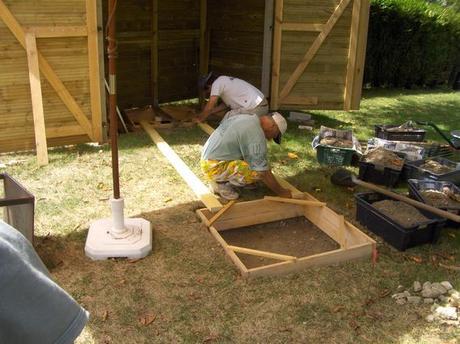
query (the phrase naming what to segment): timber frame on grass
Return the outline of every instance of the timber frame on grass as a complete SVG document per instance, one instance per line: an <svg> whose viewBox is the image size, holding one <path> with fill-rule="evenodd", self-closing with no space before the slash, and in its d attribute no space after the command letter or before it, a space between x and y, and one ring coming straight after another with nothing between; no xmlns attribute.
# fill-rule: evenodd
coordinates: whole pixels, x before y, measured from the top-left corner
<svg viewBox="0 0 460 344"><path fill-rule="evenodd" d="M282 178L275 176L282 186L291 190L294 198L290 199L268 196L258 200L236 203L232 201L223 206L218 199L176 154L155 129L155 123L145 118L141 118L140 124L156 144L159 150L168 160L207 208L198 209L196 213L222 247L228 257L236 266L244 278L251 278L260 276L279 275L297 271L310 267L336 264L356 259L374 257L376 250L376 242L338 214L310 194L302 192ZM307 219L340 245L339 249L303 257L296 257L288 255L229 245L219 233L223 231L302 216ZM240 253L280 260L278 263L247 269L236 253ZM205 123L199 123L200 128L209 135L213 132L213 128ZM162 108L173 117L177 117L177 111ZM182 112L188 112L186 108L182 106Z"/></svg>

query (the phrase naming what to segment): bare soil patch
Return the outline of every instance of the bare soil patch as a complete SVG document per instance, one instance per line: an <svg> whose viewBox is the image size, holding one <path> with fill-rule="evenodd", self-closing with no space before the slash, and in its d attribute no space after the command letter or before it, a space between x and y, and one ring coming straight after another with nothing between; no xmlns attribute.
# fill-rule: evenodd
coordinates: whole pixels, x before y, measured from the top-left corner
<svg viewBox="0 0 460 344"><path fill-rule="evenodd" d="M430 220L419 212L416 208L410 205L403 202L398 201L386 200L373 203L373 206L381 212L399 224L403 227L407 228Z"/></svg>
<svg viewBox="0 0 460 344"><path fill-rule="evenodd" d="M304 217L300 217L251 226L243 227L238 229L222 231L220 233L227 243L231 245L299 257L303 257L338 249L339 245L321 230ZM275 263L279 261L266 258L237 253L246 267L251 268L262 266Z"/></svg>

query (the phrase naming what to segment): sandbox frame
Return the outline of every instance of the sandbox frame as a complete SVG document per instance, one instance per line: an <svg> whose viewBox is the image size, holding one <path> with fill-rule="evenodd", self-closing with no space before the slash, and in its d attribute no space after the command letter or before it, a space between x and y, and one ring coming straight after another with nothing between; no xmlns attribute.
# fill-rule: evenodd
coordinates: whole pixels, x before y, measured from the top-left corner
<svg viewBox="0 0 460 344"><path fill-rule="evenodd" d="M299 271L308 267L315 267L335 264L361 258L370 258L376 250L376 242L327 206L315 206L285 203L265 198L259 200L236 203L216 220L213 224L208 227L210 232L219 243L244 278L251 278L265 276L279 275ZM341 246L337 249L304 257L296 257L242 247L236 247L228 244L219 232L229 230L302 216L310 221ZM236 254L239 252L279 260L281 262L248 269ZM209 223L211 213L205 208L195 211L205 224ZM305 193L305 199L312 201L318 201L312 196Z"/></svg>
<svg viewBox="0 0 460 344"><path fill-rule="evenodd" d="M376 242L371 238L345 219L343 215L338 214L310 194L302 192L282 178L275 176L280 184L285 188L290 189L295 199L287 199L267 196L263 199L235 203L233 201L224 206L219 201L175 153L155 129L155 124L142 117L139 122L163 154L207 208L195 210L197 214L213 236L222 247L227 256L234 264L244 278L253 278L263 276L281 275L302 270L308 267L316 267L341 263L357 259L375 257L376 251ZM341 248L303 257L297 257L243 247L229 245L219 233L228 230L303 216L311 222L338 244ZM237 252L279 260L281 262L248 269L236 254ZM213 128L204 123L200 123L200 128L208 134L212 134ZM172 111L168 114L173 115Z"/></svg>

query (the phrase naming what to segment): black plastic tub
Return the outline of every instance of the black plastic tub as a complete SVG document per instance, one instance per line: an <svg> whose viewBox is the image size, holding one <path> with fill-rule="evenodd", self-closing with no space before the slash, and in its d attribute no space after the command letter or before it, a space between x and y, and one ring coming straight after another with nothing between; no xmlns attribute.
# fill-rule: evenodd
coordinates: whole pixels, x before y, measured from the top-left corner
<svg viewBox="0 0 460 344"><path fill-rule="evenodd" d="M383 185L390 187L394 187L398 184L401 174L401 170L397 170L377 165L363 161L359 161L359 179L376 184Z"/></svg>
<svg viewBox="0 0 460 344"><path fill-rule="evenodd" d="M359 222L371 231L382 238L392 246L401 251L403 251L409 248L429 243L436 243L439 237L441 229L445 224L445 220L429 212L419 209L422 214L431 220L413 226L409 228L403 227L390 218L383 214L372 205L373 203L388 199L395 200L390 197L378 193L371 192L367 193L359 193L354 195L357 203L357 208L356 217Z"/></svg>
<svg viewBox="0 0 460 344"><path fill-rule="evenodd" d="M398 125L375 125L375 137L387 140L396 141L403 141L420 142L424 141L426 131L422 129L416 129L409 131L388 131L388 129L398 127Z"/></svg>
<svg viewBox="0 0 460 344"><path fill-rule="evenodd" d="M454 162L444 158L440 157L434 157L421 160L413 161L409 161L405 163L404 168L403 174L406 179L429 179L439 181L448 181L458 186L460 185L460 163ZM421 168L420 166L424 164L428 160L433 160L445 166L451 167L456 170L446 173L442 174L437 174Z"/></svg>
<svg viewBox="0 0 460 344"><path fill-rule="evenodd" d="M428 199L425 198L421 192L429 190L437 191L441 191L445 188L447 188L453 193L460 196L460 188L451 182L445 181L419 180L412 179L408 179L409 196L416 200L426 204L431 205ZM460 204L457 206L441 206L437 208L453 213L460 216ZM460 228L460 223L451 220L447 220L446 226L456 228Z"/></svg>

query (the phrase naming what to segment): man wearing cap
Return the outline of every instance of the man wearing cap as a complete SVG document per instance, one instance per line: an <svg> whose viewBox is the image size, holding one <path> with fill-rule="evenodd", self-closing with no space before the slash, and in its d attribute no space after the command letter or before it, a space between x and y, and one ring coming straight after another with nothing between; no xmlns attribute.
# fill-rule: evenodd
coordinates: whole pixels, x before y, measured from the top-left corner
<svg viewBox="0 0 460 344"><path fill-rule="evenodd" d="M290 190L283 188L274 177L269 166L267 158L267 140L273 139L276 143L280 144L281 136L287 130L287 123L282 115L276 112L270 115L259 116L244 114L238 114L225 117L209 138L203 148L201 159L201 167L203 172L211 181L214 191L227 200L237 199L239 195L235 187L255 186L256 182L260 180L279 196L289 198L293 197Z"/></svg>
<svg viewBox="0 0 460 344"><path fill-rule="evenodd" d="M209 100L202 112L198 114L196 121L201 122L211 115L230 108L232 115L241 113L250 114L254 114L259 116L268 114L268 103L263 93L255 87L247 82L237 78L226 76L219 76L211 71L207 76L200 77L198 85L200 92L203 92L205 97L210 99ZM222 103L218 105L218 99L222 99Z"/></svg>

